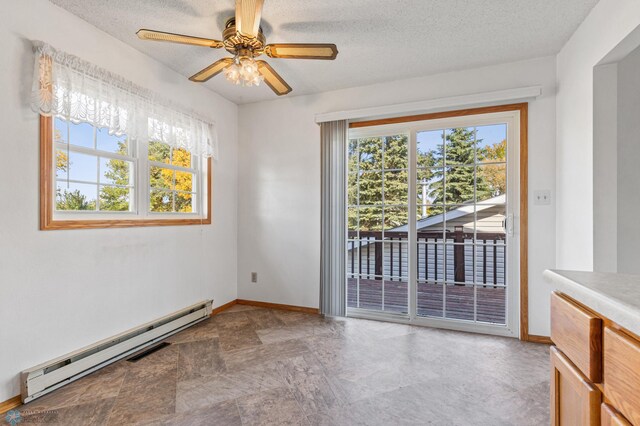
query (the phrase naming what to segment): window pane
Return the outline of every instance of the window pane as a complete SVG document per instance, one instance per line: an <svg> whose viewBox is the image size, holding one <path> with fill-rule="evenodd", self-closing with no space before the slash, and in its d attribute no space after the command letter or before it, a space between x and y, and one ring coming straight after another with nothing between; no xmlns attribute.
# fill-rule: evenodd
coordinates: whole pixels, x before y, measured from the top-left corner
<svg viewBox="0 0 640 426"><path fill-rule="evenodd" d="M406 226L408 223L408 206L402 207L384 207L384 224L385 236L394 237L393 232L407 232L408 230ZM391 233L388 236L387 233Z"/></svg>
<svg viewBox="0 0 640 426"><path fill-rule="evenodd" d="M130 189L126 188L111 186L101 186L100 191L100 210L107 211L130 211Z"/></svg>
<svg viewBox="0 0 640 426"><path fill-rule="evenodd" d="M379 170L383 168L382 161L382 138L364 138L358 140L359 148L360 166L360 170Z"/></svg>
<svg viewBox="0 0 640 426"><path fill-rule="evenodd" d="M432 232L418 232L417 259L417 274L419 280L424 280L439 281L444 280L445 257L444 256L444 245L436 242L442 240L442 233Z"/></svg>
<svg viewBox="0 0 640 426"><path fill-rule="evenodd" d="M387 277L399 277L406 279L408 275L408 244L406 243L407 239L399 240L387 240L384 243L384 256L382 260L383 270L383 275Z"/></svg>
<svg viewBox="0 0 640 426"><path fill-rule="evenodd" d="M148 148L148 156L150 161L154 161L166 163L168 164L170 161L170 146L161 142L151 141L150 140Z"/></svg>
<svg viewBox="0 0 640 426"><path fill-rule="evenodd" d="M481 286L477 286L477 321L491 323L502 324L506 323L506 287Z"/></svg>
<svg viewBox="0 0 640 426"><path fill-rule="evenodd" d="M88 182L96 182L98 177L97 173L98 157L93 155L83 154L71 151L69 154L69 167L68 171L69 175L69 179Z"/></svg>
<svg viewBox="0 0 640 426"><path fill-rule="evenodd" d="M368 208L359 208L359 231L382 231L382 208L376 207L372 207Z"/></svg>
<svg viewBox="0 0 640 426"><path fill-rule="evenodd" d="M476 184L477 198L477 202L480 203L496 197L502 196L506 194L507 176L506 164L489 164L477 166L477 180ZM495 200L491 202L504 202L504 200Z"/></svg>
<svg viewBox="0 0 640 426"><path fill-rule="evenodd" d="M477 218L476 229L478 233L497 234L496 237L504 236L506 233L504 229L504 220L506 217L506 205L486 205L478 205L476 214ZM481 238L479 234L477 238Z"/></svg>
<svg viewBox="0 0 640 426"><path fill-rule="evenodd" d="M193 205L193 193L175 192L175 212L190 213L195 212Z"/></svg>
<svg viewBox="0 0 640 426"><path fill-rule="evenodd" d="M408 186L408 171L396 171L390 172L384 172L384 201L386 205L395 204L400 204L404 205L408 204L409 189Z"/></svg>
<svg viewBox="0 0 640 426"><path fill-rule="evenodd" d="M177 171L175 173L175 189L179 191L188 192L193 192L193 186L194 176L192 173Z"/></svg>
<svg viewBox="0 0 640 426"><path fill-rule="evenodd" d="M474 183L475 179L475 168L472 166L458 166L454 167L447 167L445 170L445 202L447 205L454 204L461 204L470 203L475 200L475 187Z"/></svg>
<svg viewBox="0 0 640 426"><path fill-rule="evenodd" d="M110 152L117 153L123 155L128 155L128 147L126 135L117 136L115 135L110 135L107 128L101 128L97 130L97 149Z"/></svg>
<svg viewBox="0 0 640 426"><path fill-rule="evenodd" d="M354 205L358 204L358 175L352 173L348 175L348 187L347 191L348 195L348 205Z"/></svg>
<svg viewBox="0 0 640 426"><path fill-rule="evenodd" d="M434 131L417 132L417 161L418 167L424 167L441 166L443 157L443 146L444 130L438 130Z"/></svg>
<svg viewBox="0 0 640 426"><path fill-rule="evenodd" d="M74 124L70 122L69 125L69 142L74 145L90 148L94 149L94 127L89 124L85 123Z"/></svg>
<svg viewBox="0 0 640 426"><path fill-rule="evenodd" d="M151 188L156 188L173 189L174 185L173 180L174 171L170 169L152 166L150 169L150 184Z"/></svg>
<svg viewBox="0 0 640 426"><path fill-rule="evenodd" d="M353 173L357 172L358 166L358 151L357 147L358 143L357 139L350 139L348 146L348 167L349 173Z"/></svg>
<svg viewBox="0 0 640 426"><path fill-rule="evenodd" d="M438 317L443 317L443 291L444 285L441 283L429 281L431 282L417 282L417 315L421 316Z"/></svg>
<svg viewBox="0 0 640 426"><path fill-rule="evenodd" d="M359 205L382 205L382 185L383 173L380 171L369 171L367 172L361 172L359 178Z"/></svg>
<svg viewBox="0 0 640 426"><path fill-rule="evenodd" d="M54 143L67 143L68 135L67 122L59 118L55 118L54 125Z"/></svg>
<svg viewBox="0 0 640 426"><path fill-rule="evenodd" d="M157 190L153 189L155 190L151 190L150 197L150 212L173 212L173 194L171 191Z"/></svg>
<svg viewBox="0 0 640 426"><path fill-rule="evenodd" d="M66 151L60 150L56 150L56 179L66 179L69 165L68 163L69 159Z"/></svg>
<svg viewBox="0 0 640 426"><path fill-rule="evenodd" d="M383 283L384 289L384 311L399 313L408 313L408 283L406 277L402 278L386 278Z"/></svg>
<svg viewBox="0 0 640 426"><path fill-rule="evenodd" d="M71 183L67 185L65 182L57 182L56 195L56 210L79 211L96 210L97 189L97 185Z"/></svg>
<svg viewBox="0 0 640 426"><path fill-rule="evenodd" d="M358 208L353 207L349 207L348 210L348 224L349 238L355 238L355 233L356 235L359 227L358 224ZM354 235L351 234L353 233Z"/></svg>
<svg viewBox="0 0 640 426"><path fill-rule="evenodd" d="M471 128L463 128L447 129L445 132L446 144L445 149L446 161L446 165L468 164L473 164L475 161L475 130L472 126Z"/></svg>
<svg viewBox="0 0 640 426"><path fill-rule="evenodd" d="M384 138L384 169L404 169L408 168L408 137L405 135L388 136Z"/></svg>
<svg viewBox="0 0 640 426"><path fill-rule="evenodd" d="M173 149L172 154L172 164L178 166L187 168L191 168L192 161L191 154L187 151L183 149Z"/></svg>
<svg viewBox="0 0 640 426"><path fill-rule="evenodd" d="M130 185L131 183L130 176L132 168L132 163L127 161L114 159L100 158L100 183L103 183L119 185Z"/></svg>
<svg viewBox="0 0 640 426"><path fill-rule="evenodd" d="M448 238L452 243L455 238L459 239L454 242L462 243L461 238L467 238L468 237L472 239L475 228L475 214L476 210L475 205L472 204L468 205L452 205L446 207L445 226L446 231L448 234Z"/></svg>
<svg viewBox="0 0 640 426"><path fill-rule="evenodd" d="M418 204L442 204L444 201L444 168L431 168L427 169L417 169L417 188Z"/></svg>
<svg viewBox="0 0 640 426"><path fill-rule="evenodd" d="M507 128L506 124L497 124L499 125L481 126L476 128L477 132L477 161L481 163L496 162L506 162L506 150Z"/></svg>
<svg viewBox="0 0 640 426"><path fill-rule="evenodd" d="M474 309L475 293L473 285L446 285L445 290L446 298L445 305L446 313L445 318L465 320L474 320Z"/></svg>

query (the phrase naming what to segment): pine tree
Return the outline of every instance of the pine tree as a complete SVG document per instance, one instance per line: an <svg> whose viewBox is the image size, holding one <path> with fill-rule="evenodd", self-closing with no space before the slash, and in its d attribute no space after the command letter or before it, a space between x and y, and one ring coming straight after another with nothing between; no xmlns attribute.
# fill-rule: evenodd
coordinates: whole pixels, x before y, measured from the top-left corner
<svg viewBox="0 0 640 426"><path fill-rule="evenodd" d="M440 205L464 204L474 199L474 186L477 200L488 199L491 195L491 190L482 176L475 173L475 130L466 128L456 128L448 131L445 137L446 148L445 153L446 162L444 162L442 156L436 161L433 178L429 186L429 195L433 204ZM438 147L442 151L442 146Z"/></svg>
<svg viewBox="0 0 640 426"><path fill-rule="evenodd" d="M362 206L358 209L353 208L349 209L349 229L359 228L364 231L382 231L384 217L384 228L388 229L406 224L408 219L408 140L405 134L387 137L365 138L350 141L349 149L348 205L357 205ZM385 208L383 210L383 192Z"/></svg>

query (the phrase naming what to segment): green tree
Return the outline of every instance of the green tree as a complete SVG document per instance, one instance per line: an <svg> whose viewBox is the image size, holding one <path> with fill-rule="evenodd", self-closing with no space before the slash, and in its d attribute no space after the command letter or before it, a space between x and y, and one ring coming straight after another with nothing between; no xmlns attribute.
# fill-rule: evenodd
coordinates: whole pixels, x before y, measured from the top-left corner
<svg viewBox="0 0 640 426"><path fill-rule="evenodd" d="M82 194L79 190L69 191L65 190L63 191L57 190L56 205L57 210L96 210L96 204L94 200L88 201L86 196Z"/></svg>
<svg viewBox="0 0 640 426"><path fill-rule="evenodd" d="M448 131L445 137L446 148L443 162L442 156L437 160L435 166L440 167L435 169L433 177L429 185L429 196L434 204L464 204L474 199L474 190L478 200L488 199L491 195L491 189L482 176L475 173L475 130L466 128L456 128ZM442 146L438 146L441 151Z"/></svg>
<svg viewBox="0 0 640 426"><path fill-rule="evenodd" d="M408 139L406 134L386 137L364 138L350 141L349 146L348 168L350 173L348 179L348 205L360 205L359 209L349 208L349 228L354 230L358 222L359 213L359 229L365 231L382 231L384 213L384 225L386 229L406 224L408 219L407 207L408 203ZM383 194L385 207L383 213Z"/></svg>
<svg viewBox="0 0 640 426"><path fill-rule="evenodd" d="M130 207L129 198L130 189L125 187L113 186L102 186L100 190L100 209L107 211L129 211ZM107 164L108 170L104 172L104 176L109 179L112 184L125 186L130 184L130 173L129 164L126 160L110 159ZM128 149L126 141L119 141L117 153L124 155L128 155Z"/></svg>
<svg viewBox="0 0 640 426"><path fill-rule="evenodd" d="M161 167L152 167L150 171L150 185L151 189L150 200L150 210L156 212L193 212L193 174L188 172L176 171L174 177L174 170ZM169 145L159 142L149 142L149 159L152 161L160 162L188 168L192 167L192 158L190 153L183 149L172 149ZM173 205L175 202L175 211Z"/></svg>
<svg viewBox="0 0 640 426"><path fill-rule="evenodd" d="M479 173L489 186L493 197L506 193L506 164L488 164L482 166L481 170ZM506 163L506 140L502 140L502 141L482 149L478 154L482 157L478 160L487 163Z"/></svg>

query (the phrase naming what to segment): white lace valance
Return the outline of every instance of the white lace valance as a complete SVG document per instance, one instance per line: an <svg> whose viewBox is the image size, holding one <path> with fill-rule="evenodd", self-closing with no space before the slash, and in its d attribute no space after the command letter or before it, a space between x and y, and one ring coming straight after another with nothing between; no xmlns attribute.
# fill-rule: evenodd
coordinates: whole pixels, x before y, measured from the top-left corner
<svg viewBox="0 0 640 426"><path fill-rule="evenodd" d="M32 97L32 107L35 112L47 116L57 116L75 122L86 122L95 126L108 128L110 133L120 135L125 134L130 138L145 143L149 140L161 141L175 148L183 148L196 155L217 158L217 137L215 124L196 117L194 113L187 111L143 88L121 77L74 56L58 50L44 43L36 41L33 46L36 53Z"/></svg>

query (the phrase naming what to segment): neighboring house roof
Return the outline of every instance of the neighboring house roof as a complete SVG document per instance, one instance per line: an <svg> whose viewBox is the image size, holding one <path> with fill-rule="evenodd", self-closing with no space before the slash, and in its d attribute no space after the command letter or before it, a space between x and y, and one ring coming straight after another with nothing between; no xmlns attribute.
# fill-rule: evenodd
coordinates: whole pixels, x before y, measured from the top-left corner
<svg viewBox="0 0 640 426"><path fill-rule="evenodd" d="M474 214L474 204L468 204L447 212L422 219L417 221L417 228L418 230L436 225L444 222L444 220L450 221L470 214ZM495 205L504 204L506 200L506 195L503 194L493 198L481 201L484 204L475 204L475 211L482 211L494 207ZM392 229L389 232L408 232L408 224L406 224Z"/></svg>

